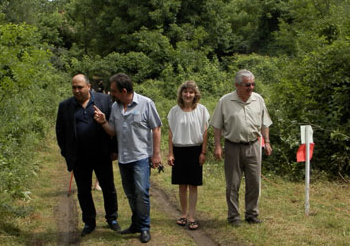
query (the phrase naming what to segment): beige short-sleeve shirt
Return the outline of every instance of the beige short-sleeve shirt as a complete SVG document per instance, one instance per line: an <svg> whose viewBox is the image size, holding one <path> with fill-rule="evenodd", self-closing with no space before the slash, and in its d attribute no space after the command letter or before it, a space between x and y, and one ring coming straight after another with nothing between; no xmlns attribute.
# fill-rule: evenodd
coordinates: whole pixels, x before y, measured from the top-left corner
<svg viewBox="0 0 350 246"><path fill-rule="evenodd" d="M269 127L272 123L263 99L259 94L253 92L247 102L243 102L238 96L237 92L235 91L223 96L219 101L213 113L210 125L217 129L221 129L224 138L232 142L248 142L256 140L260 134L262 126Z"/></svg>

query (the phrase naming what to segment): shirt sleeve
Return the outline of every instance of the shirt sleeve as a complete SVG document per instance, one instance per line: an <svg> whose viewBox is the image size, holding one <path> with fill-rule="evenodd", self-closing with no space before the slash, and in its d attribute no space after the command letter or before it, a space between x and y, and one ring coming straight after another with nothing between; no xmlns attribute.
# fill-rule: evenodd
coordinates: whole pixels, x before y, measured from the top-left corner
<svg viewBox="0 0 350 246"><path fill-rule="evenodd" d="M263 106L263 113L262 117L263 117L262 121L262 125L267 128L271 125L272 125L272 121L267 110L266 106L264 101L262 102Z"/></svg>
<svg viewBox="0 0 350 246"><path fill-rule="evenodd" d="M149 101L148 106L148 123L150 128L153 129L157 127L163 126L162 125L162 123L153 101Z"/></svg>
<svg viewBox="0 0 350 246"><path fill-rule="evenodd" d="M109 124L115 128L115 116L117 112L117 106L115 101L112 106L110 115L109 120Z"/></svg>
<svg viewBox="0 0 350 246"><path fill-rule="evenodd" d="M210 124L210 125L214 127L214 128L221 129L223 128L222 108L222 100L220 99L216 106L214 111L212 117Z"/></svg>
<svg viewBox="0 0 350 246"><path fill-rule="evenodd" d="M204 109L202 109L203 113L202 111L203 119L202 117L203 127L203 132L207 127L208 129L208 126L210 115L206 107L203 104L202 108Z"/></svg>
<svg viewBox="0 0 350 246"><path fill-rule="evenodd" d="M169 127L172 132L173 132L173 120L174 108L171 108L167 116Z"/></svg>

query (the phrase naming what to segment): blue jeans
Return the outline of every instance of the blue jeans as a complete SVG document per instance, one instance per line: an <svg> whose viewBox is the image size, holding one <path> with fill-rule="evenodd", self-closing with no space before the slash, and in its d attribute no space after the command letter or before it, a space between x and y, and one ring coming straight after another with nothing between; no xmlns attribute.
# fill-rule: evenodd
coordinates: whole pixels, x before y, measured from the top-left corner
<svg viewBox="0 0 350 246"><path fill-rule="evenodd" d="M150 204L149 193L150 183L149 176L150 178L150 173L149 158L138 160L138 161L125 164L119 162L119 165L122 181L124 191L128 199L130 207L132 211L132 223L130 227L132 229L139 232L141 231L150 230Z"/></svg>

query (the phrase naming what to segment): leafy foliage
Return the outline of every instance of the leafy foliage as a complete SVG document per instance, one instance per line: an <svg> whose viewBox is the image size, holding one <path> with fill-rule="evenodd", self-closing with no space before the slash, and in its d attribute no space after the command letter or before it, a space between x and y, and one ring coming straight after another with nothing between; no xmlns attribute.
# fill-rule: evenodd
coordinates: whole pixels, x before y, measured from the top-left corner
<svg viewBox="0 0 350 246"><path fill-rule="evenodd" d="M90 75L99 74L108 84L108 77L115 72L125 72L132 76L141 92L150 96L163 107L169 99L175 99L177 88L181 82L190 79L196 80L212 111L218 98L232 90L232 78L237 69L246 68L252 70L256 76L258 83L256 90L264 96L274 122L271 132L275 154L266 160L264 166L267 170L297 178L303 177L303 166L295 163L295 153L299 143L299 125L304 124L312 124L317 129L315 133L316 147L314 161L321 164L315 166L315 170L347 174L349 170L348 152L347 119L349 111L347 97L340 91L348 91L346 67L349 30L349 22L347 16L350 6L348 1L293 1L215 1L211 0L201 1L147 1L132 3L121 1L117 3L110 1L107 9L105 4L94 5L95 15L98 21L93 24L102 27L93 34L105 38L106 43L95 48L92 42L90 55L71 63L71 71L82 71ZM79 3L91 7L87 2L78 1L73 4ZM246 55L235 54L235 52L250 53ZM162 114L167 115L167 107ZM104 52L112 52L107 55L103 56ZM260 54L271 54L264 57Z"/></svg>
<svg viewBox="0 0 350 246"><path fill-rule="evenodd" d="M349 51L350 23L349 18L350 2L335 0L284 0L280 1L270 0L163 0L136 1L118 0L61 0L49 1L45 0L5 1L0 1L0 124L0 190L4 195L0 197L0 215L12 213L16 210L13 205L16 198L28 199L27 184L39 168L32 160L33 151L54 121L54 114L59 100L67 95L68 83L63 83L75 73L84 73L89 77L102 79L108 89L108 79L113 73L124 72L130 75L135 82L137 91L152 98L156 103L164 124L163 134L167 132L167 113L175 103L177 88L182 82L191 79L196 81L202 93L202 102L212 113L219 97L233 90L233 78L236 71L245 67L255 73L257 84L256 91L263 95L274 123L271 128L271 140L274 151L272 156L264 159L264 170L297 179L303 178L303 165L295 163L295 153L299 144L299 125L311 124L315 130L314 139L316 144L312 168L313 172L326 172L331 175L350 175L349 143L350 113L349 90L350 86ZM209 150L213 151L211 128L209 134ZM165 136L163 146L167 140Z"/></svg>
<svg viewBox="0 0 350 246"><path fill-rule="evenodd" d="M51 54L42 46L38 45L40 38L36 29L33 26L8 24L0 26L0 48L2 55L0 59L0 165L0 178L2 181L0 185L1 197L3 203L0 209L0 214L16 211L9 202L13 199L18 198L28 199L28 185L38 170L38 166L33 160L33 150L39 145L41 140L45 137L48 127L52 125L57 101L62 94L60 87L62 79L50 63Z"/></svg>
<svg viewBox="0 0 350 246"><path fill-rule="evenodd" d="M275 133L278 155L274 157L285 156L284 162L289 164L284 166L280 166L279 169L285 169L283 173L293 172L293 163L295 160L295 153L299 144L299 125L311 124L314 129L315 153L313 159L316 170L323 170L333 174L343 173L348 175L350 170L349 153L349 99L348 95L350 87L349 80L349 56L346 51L349 47L348 41L338 41L330 45L322 48L293 61L289 60L289 65L285 65L284 78L277 84L273 86L274 93L270 102L276 119L275 124Z"/></svg>

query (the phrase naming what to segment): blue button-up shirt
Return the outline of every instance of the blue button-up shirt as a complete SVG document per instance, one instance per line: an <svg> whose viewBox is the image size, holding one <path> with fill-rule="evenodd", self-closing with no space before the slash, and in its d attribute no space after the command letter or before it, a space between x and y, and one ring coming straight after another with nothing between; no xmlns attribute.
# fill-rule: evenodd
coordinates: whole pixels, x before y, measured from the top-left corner
<svg viewBox="0 0 350 246"><path fill-rule="evenodd" d="M150 99L134 92L132 102L127 106L127 110L124 112L123 104L115 102L112 106L111 116L110 117L109 122L115 129L118 141L118 162L121 164L125 164L147 158L152 156L153 152L153 142L152 129L153 129L162 125L162 123L155 106L154 102Z"/></svg>

